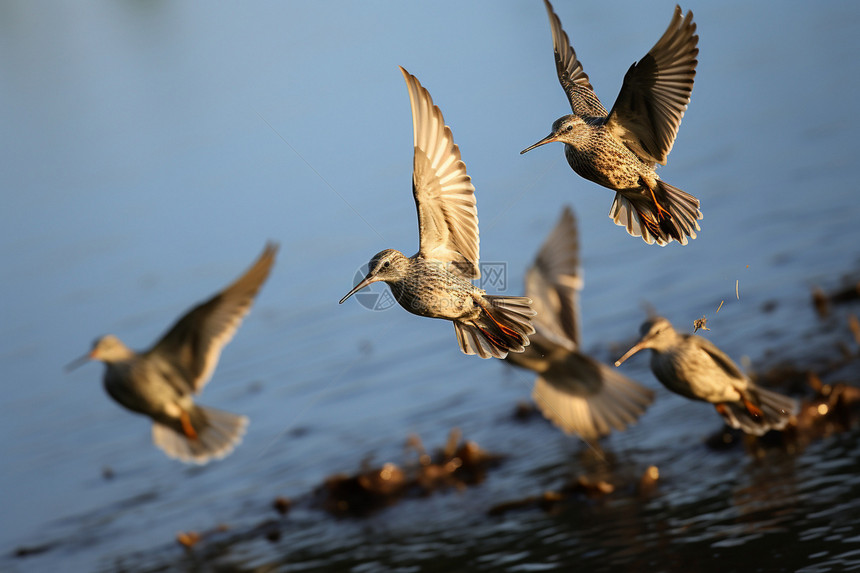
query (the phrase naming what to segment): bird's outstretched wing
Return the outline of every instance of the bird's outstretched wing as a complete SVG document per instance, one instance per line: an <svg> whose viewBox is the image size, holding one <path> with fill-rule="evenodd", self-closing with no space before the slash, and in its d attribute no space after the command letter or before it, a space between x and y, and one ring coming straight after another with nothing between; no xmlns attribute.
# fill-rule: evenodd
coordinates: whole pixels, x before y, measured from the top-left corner
<svg viewBox="0 0 860 573"><path fill-rule="evenodd" d="M222 349L232 338L251 306L260 288L268 276L278 249L277 245L269 243L252 267L233 283L207 301L195 307L178 320L164 336L148 351L148 355L166 360L186 374L194 392L199 392L210 379L219 359Z"/></svg>
<svg viewBox="0 0 860 573"><path fill-rule="evenodd" d="M525 295L533 300L532 308L538 313L531 321L537 332L569 350L575 350L580 342L579 293L583 284L580 260L578 235L575 217L570 207L565 207L560 219L543 244L534 263L526 273L525 284Z"/></svg>
<svg viewBox="0 0 860 573"><path fill-rule="evenodd" d="M696 28L691 10L684 16L680 7L676 5L673 17L666 31L645 57L631 66L625 76L621 90L609 114L606 124L611 133L621 140L644 162L666 164L667 157L673 146L679 126L689 102L694 80L698 54Z"/></svg>
<svg viewBox="0 0 860 573"><path fill-rule="evenodd" d="M574 114L581 116L606 117L607 112L594 92L588 77L570 44L568 37L562 28L560 20L553 10L552 6L548 0L544 0L545 5L550 21L556 67L559 81L567 96Z"/></svg>
<svg viewBox="0 0 860 573"><path fill-rule="evenodd" d="M413 192L418 214L420 244L419 253L425 258L451 265L451 270L468 279L480 277L478 222L474 187L463 163L458 146L454 143L451 130L445 123L440 109L434 104L429 93L416 78L400 67L407 84L412 110L414 141Z"/></svg>

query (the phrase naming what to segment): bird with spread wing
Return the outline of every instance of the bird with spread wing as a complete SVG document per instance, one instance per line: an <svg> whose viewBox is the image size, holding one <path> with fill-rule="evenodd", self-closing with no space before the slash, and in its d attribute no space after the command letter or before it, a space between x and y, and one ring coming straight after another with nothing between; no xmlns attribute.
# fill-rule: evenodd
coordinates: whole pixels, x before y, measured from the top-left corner
<svg viewBox="0 0 860 573"><path fill-rule="evenodd" d="M114 335L108 335L96 340L90 353L68 365L68 371L90 360L102 361L106 366L103 381L106 392L118 403L129 410L149 417L153 420L152 434L153 442L170 457L189 463L202 464L225 457L240 443L248 422L246 417L195 404L193 397L202 390L213 374L223 347L231 340L266 279L275 260L277 245L267 244L262 254L249 270L232 284L208 300L196 306L179 319L163 337L149 350L139 353L130 349Z"/></svg>
<svg viewBox="0 0 860 573"><path fill-rule="evenodd" d="M566 433L578 435L590 443L614 430L623 431L640 417L653 400L654 393L610 367L584 354L580 345L579 292L583 286L576 221L571 209L567 207L543 244L525 279L525 293L532 301L537 314L533 320L536 331L530 338L531 344L522 354L508 354L507 362L538 373L531 397L544 416Z"/></svg>
<svg viewBox="0 0 860 573"><path fill-rule="evenodd" d="M533 334L531 301L525 297L490 296L469 281L480 277L478 223L474 188L449 127L445 124L441 111L418 80L401 67L408 89L413 117L413 194L417 209L419 228L419 251L410 258L393 249L382 250L370 260L367 275L339 301L344 303L350 296L374 282L383 281L388 284L396 300L406 310L419 316L452 320L461 350L467 354L476 354L482 358L503 358L510 352L521 352L529 343L528 335Z"/></svg>
<svg viewBox="0 0 860 573"><path fill-rule="evenodd" d="M521 152L523 153L550 142L562 142L569 165L579 176L617 192L609 216L632 236L640 236L649 244L665 245L674 240L684 245L696 237L702 215L697 198L661 180L655 169L656 164L665 165L692 93L698 54L696 28L691 11L684 15L677 5L666 32L644 57L628 69L613 107L608 113L597 97L583 68L549 1L544 1L549 16L558 78L569 100L573 113L555 120L549 135Z"/></svg>

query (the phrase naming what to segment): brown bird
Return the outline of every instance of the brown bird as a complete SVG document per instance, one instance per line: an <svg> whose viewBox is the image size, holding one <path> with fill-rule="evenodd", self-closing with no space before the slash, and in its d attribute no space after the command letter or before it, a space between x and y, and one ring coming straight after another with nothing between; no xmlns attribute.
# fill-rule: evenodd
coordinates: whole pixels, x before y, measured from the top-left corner
<svg viewBox="0 0 860 573"><path fill-rule="evenodd" d="M420 316L452 320L461 350L467 354L476 354L483 358L504 358L508 352L521 352L529 343L528 335L535 331L529 320L535 314L527 297L490 296L469 281L480 277L478 223L474 189L450 130L428 92L414 77L401 67L410 96L414 135L413 194L417 209L419 225L419 251L410 258L395 249L385 249L370 259L368 275L340 300L341 304L359 290L377 281L386 281L399 305L410 312Z"/></svg>
<svg viewBox="0 0 860 573"><path fill-rule="evenodd" d="M525 278L525 293L532 301L537 314L532 321L536 331L530 338L531 344L521 354L509 354L506 359L509 363L537 372L537 376L532 395L534 401L545 417L566 433L576 433L589 443L615 430L622 431L635 422L653 400L653 392L621 374L616 370L580 352L579 292L583 284L579 254L579 243L575 217L571 209L566 207L556 225L547 237Z"/></svg>
<svg viewBox="0 0 860 573"><path fill-rule="evenodd" d="M733 361L709 340L696 335L677 333L666 318L656 317L645 322L640 328L642 338L615 363L616 367L641 349L651 348L651 369L656 377L667 389L690 399L712 403L728 425L754 435L762 435L771 429L780 430L788 424L798 407L795 400L756 385L737 367Z"/></svg>
<svg viewBox="0 0 860 573"><path fill-rule="evenodd" d="M665 165L675 140L680 123L689 102L695 76L698 38L692 12L683 15L678 5L666 31L645 57L631 66L625 76L621 90L611 110L607 112L596 95L550 3L544 0L551 24L557 74L574 112L556 120L549 135L521 152L555 141L565 143L565 155L571 168L582 177L617 192L609 216L632 236L641 236L646 243L664 245L673 240L686 246L688 238L695 239L702 217L697 198L661 180L655 170L655 163Z"/></svg>
<svg viewBox="0 0 860 573"><path fill-rule="evenodd" d="M224 458L240 443L248 422L246 417L194 404L193 398L208 382L216 366L222 349L232 338L251 306L257 293L268 276L277 252L277 246L270 243L252 267L242 276L222 291L189 311L149 350L139 353L127 348L116 336L108 335L95 341L91 352L68 365L68 371L91 359L105 362L104 388L113 399L128 410L150 417L153 421L152 436L154 443L170 457L189 463L204 464L211 460Z"/></svg>

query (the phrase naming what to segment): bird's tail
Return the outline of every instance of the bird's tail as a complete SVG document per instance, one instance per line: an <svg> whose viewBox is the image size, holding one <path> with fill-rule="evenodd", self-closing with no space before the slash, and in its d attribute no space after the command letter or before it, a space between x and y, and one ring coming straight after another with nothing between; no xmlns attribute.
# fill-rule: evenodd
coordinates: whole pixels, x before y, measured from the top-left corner
<svg viewBox="0 0 860 573"><path fill-rule="evenodd" d="M784 429L798 409L797 400L757 386L747 389L748 396L739 402L718 404L717 409L729 426L753 435L760 436L771 430L779 430Z"/></svg>
<svg viewBox="0 0 860 573"><path fill-rule="evenodd" d="M461 350L467 354L476 354L483 358L503 358L510 352L522 352L529 343L528 335L533 334L535 330L531 323L531 318L537 313L531 308L532 300L526 297L508 297L484 295L481 303L483 311L478 318L468 321L453 321Z"/></svg>
<svg viewBox="0 0 860 573"><path fill-rule="evenodd" d="M698 223L703 217L699 207L699 201L693 196L661 180L657 180L657 186L653 191L646 187L630 191L618 191L610 211L610 216L617 225L626 227L628 233L633 236L640 236L649 244L657 243L660 247L674 240L683 245L687 244L689 239L695 239L700 228Z"/></svg>
<svg viewBox="0 0 860 573"><path fill-rule="evenodd" d="M637 421L654 399L654 393L609 366L572 352L561 367L552 369L537 377L532 394L533 400L545 417L566 433L579 435L588 443L615 430L622 431ZM584 360L588 362L587 368L580 363Z"/></svg>
<svg viewBox="0 0 860 573"><path fill-rule="evenodd" d="M195 405L185 421L170 425L154 422L152 430L153 442L170 457L188 463L203 465L213 459L220 459L230 454L241 441L248 423L248 418L220 410Z"/></svg>

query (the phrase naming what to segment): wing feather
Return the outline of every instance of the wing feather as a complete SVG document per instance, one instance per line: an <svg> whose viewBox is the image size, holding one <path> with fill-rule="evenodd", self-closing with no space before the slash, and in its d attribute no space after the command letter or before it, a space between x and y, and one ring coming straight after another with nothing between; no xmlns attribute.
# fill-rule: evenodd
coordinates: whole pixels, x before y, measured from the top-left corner
<svg viewBox="0 0 860 573"><path fill-rule="evenodd" d="M552 6L548 0L543 0L549 17L551 28L555 62L559 81L567 96L574 114L581 116L606 117L607 112L595 94L588 77L570 44L568 37L562 28L560 20L553 10Z"/></svg>
<svg viewBox="0 0 860 573"><path fill-rule="evenodd" d="M566 207L556 225L543 244L534 263L526 273L525 295L533 301L532 307L538 313L532 320L538 332L570 350L576 349L580 342L579 293L583 285L581 266L579 255L579 241L575 217L570 207Z"/></svg>
<svg viewBox="0 0 860 573"><path fill-rule="evenodd" d="M672 148L683 116L689 103L694 81L698 54L696 28L691 10L684 16L680 7L676 6L671 22L661 38L641 60L631 66L625 76L622 87L607 120L607 128L644 161L652 165L656 163L665 164Z"/></svg>
<svg viewBox="0 0 860 573"><path fill-rule="evenodd" d="M480 277L478 222L474 188L450 129L445 123L440 109L433 102L429 93L416 78L401 67L408 89L412 111L414 140L413 193L418 214L420 242L419 253L425 258L452 264L452 270L469 279Z"/></svg>
<svg viewBox="0 0 860 573"><path fill-rule="evenodd" d="M209 380L216 366L223 348L232 338L251 306L258 291L268 276L278 249L277 245L269 243L252 267L232 284L205 302L195 307L178 320L148 353L169 361L187 375L194 392L199 392Z"/></svg>

